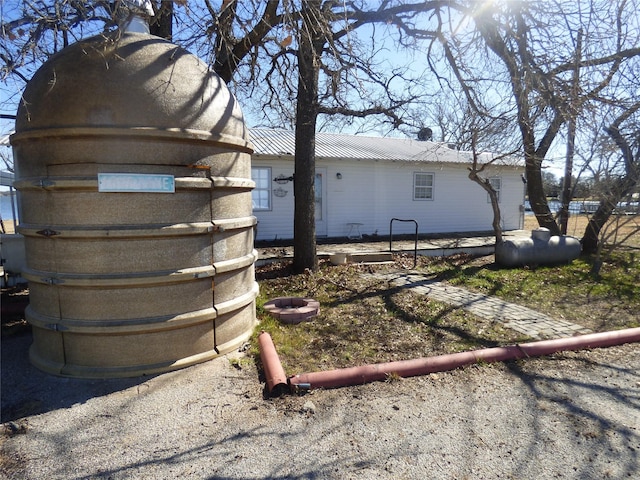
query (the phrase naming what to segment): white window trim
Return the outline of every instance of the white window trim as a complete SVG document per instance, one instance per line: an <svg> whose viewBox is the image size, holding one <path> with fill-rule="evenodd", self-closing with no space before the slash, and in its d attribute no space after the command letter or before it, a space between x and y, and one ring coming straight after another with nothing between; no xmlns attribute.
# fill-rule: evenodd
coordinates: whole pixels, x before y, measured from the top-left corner
<svg viewBox="0 0 640 480"><path fill-rule="evenodd" d="M413 172L412 197L413 201L433 201L435 197L435 173L431 172ZM430 198L416 198L416 179L417 175L431 175L432 179L431 194Z"/></svg>
<svg viewBox="0 0 640 480"><path fill-rule="evenodd" d="M257 183L254 191L258 191L262 190L267 191L268 195L268 204L269 204L268 208L251 208L255 211L265 212L268 211L272 211L273 207L272 199L273 201L271 184L272 180L272 167L255 166L251 166L252 174L254 169L259 170L268 170L268 183L266 188L262 189L257 188Z"/></svg>

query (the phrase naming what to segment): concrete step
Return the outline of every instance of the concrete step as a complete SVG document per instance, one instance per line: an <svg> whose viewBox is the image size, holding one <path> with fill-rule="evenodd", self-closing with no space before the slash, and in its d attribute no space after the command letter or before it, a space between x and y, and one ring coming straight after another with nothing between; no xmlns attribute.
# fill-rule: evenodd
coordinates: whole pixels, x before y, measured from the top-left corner
<svg viewBox="0 0 640 480"><path fill-rule="evenodd" d="M393 262L392 252L362 252L360 253L352 253L348 255L348 261L355 263L374 263L389 262Z"/></svg>
<svg viewBox="0 0 640 480"><path fill-rule="evenodd" d="M328 260L335 265L339 265L347 263L370 264L394 264L393 257L391 252L362 252L334 251L330 252L324 251L318 251L317 255L319 259L324 259ZM259 258L256 262L256 266L261 266L272 262L292 259L292 255L286 253L276 257L267 257Z"/></svg>
<svg viewBox="0 0 640 480"><path fill-rule="evenodd" d="M346 263L379 264L393 263L392 253L388 252L333 252L329 254L319 254L319 257L323 258L327 258L335 265L340 265Z"/></svg>

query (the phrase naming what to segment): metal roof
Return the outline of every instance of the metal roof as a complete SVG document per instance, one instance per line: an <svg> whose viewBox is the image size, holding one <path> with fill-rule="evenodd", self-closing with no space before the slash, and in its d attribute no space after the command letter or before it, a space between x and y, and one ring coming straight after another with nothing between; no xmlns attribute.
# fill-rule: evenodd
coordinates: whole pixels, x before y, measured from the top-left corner
<svg viewBox="0 0 640 480"><path fill-rule="evenodd" d="M3 186L12 186L14 179L14 173L9 171L3 171L5 170L1 171L0 172L0 185Z"/></svg>
<svg viewBox="0 0 640 480"><path fill-rule="evenodd" d="M0 135L0 146L10 146L10 136L15 132L11 131L10 133Z"/></svg>
<svg viewBox="0 0 640 480"><path fill-rule="evenodd" d="M414 162L441 163L471 163L472 158L471 152L456 150L443 143L404 138L361 136L335 133L316 132L316 157L328 159L387 160ZM295 132L282 129L254 128L248 130L255 149L254 155L279 156L293 157L295 150ZM512 165L523 166L522 160L512 158L502 159L496 163L503 165ZM9 134L0 136L0 145L9 146ZM482 154L484 163L491 158L491 154Z"/></svg>
<svg viewBox="0 0 640 480"><path fill-rule="evenodd" d="M450 148L447 144L406 138L360 136L356 135L316 132L316 157L328 159L387 160L438 163L471 163L472 159L471 153ZM259 128L252 128L250 132L250 137L254 145L255 151L254 155L279 156L293 156L295 151L295 132L286 130ZM504 161L496 162L503 165L514 163L512 158L509 162ZM491 157L484 154L485 162ZM515 163L521 165L521 160Z"/></svg>

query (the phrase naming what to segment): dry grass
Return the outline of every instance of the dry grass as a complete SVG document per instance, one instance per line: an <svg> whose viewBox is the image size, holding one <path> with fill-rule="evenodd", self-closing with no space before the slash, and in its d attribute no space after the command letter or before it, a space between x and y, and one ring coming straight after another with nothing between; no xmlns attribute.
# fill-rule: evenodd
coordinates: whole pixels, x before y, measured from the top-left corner
<svg viewBox="0 0 640 480"><path fill-rule="evenodd" d="M612 216L602 233L606 236L606 243L619 243L620 239L624 239L623 244L629 246L640 248L640 215L619 215ZM583 236L589 220L589 215L571 215L568 222L567 234L579 238ZM539 227L535 215L525 215L524 230L532 230Z"/></svg>
<svg viewBox="0 0 640 480"><path fill-rule="evenodd" d="M398 256L394 266L377 267L353 265L335 266L323 262L319 271L296 275L291 274L288 263L281 263L259 268L257 276L261 287L258 314L261 324L258 329L268 331L272 335L286 371L292 373L406 359L527 341L527 338L496 323L381 281L364 278L362 274L372 270L400 269L412 264L407 258ZM617 253L603 266L600 278L592 278L590 258L581 258L567 265L532 268L505 269L497 267L492 256L475 258L465 254L446 258L419 258L418 269L425 275L499 297L598 331L640 326L640 266L634 251ZM311 321L297 325L282 325L261 309L260 304L277 296L294 296L313 297L321 302L321 314Z"/></svg>
<svg viewBox="0 0 640 480"><path fill-rule="evenodd" d="M15 233L15 225L13 221L12 220L2 219L2 225L3 229L2 229L1 233L11 234Z"/></svg>
<svg viewBox="0 0 640 480"><path fill-rule="evenodd" d="M397 255L395 265L388 267L368 267L355 265L335 266L323 263L318 271L293 276L286 262L259 268L257 275L261 288L258 311L261 322L259 329L268 331L273 337L286 371L295 373L420 357L526 341L526 337L495 323L384 282L364 278L362 274L374 269L404 269L413 266L410 258ZM514 269L498 268L491 256L477 258L461 255L445 258L419 258L418 269L428 276L496 296L597 331L640 326L640 267L635 249L640 247L640 237L637 233L625 241L626 247L613 254L605 263L598 278L591 276L591 257L581 258L567 265ZM282 325L262 310L259 304L278 296L294 296L313 297L321 302L321 314L310 322L294 325ZM571 216L568 233L581 238L588 221L588 216ZM621 233L637 232L639 217L613 217L612 222L628 222L619 228ZM526 215L525 228L530 230L538 227L534 216Z"/></svg>
<svg viewBox="0 0 640 480"><path fill-rule="evenodd" d="M566 265L555 265L508 269L497 266L493 261L493 257L440 259L431 264L430 269L440 278L469 289L497 296L507 301L529 307L558 319L566 320L597 331L613 330L640 326L640 264L637 250L623 247L606 259L598 277L591 274L593 257L583 256Z"/></svg>
<svg viewBox="0 0 640 480"><path fill-rule="evenodd" d="M372 267L357 265L333 266L323 261L318 271L292 276L287 263L281 263L259 268L257 276L261 287L261 295L258 302L259 329L270 333L276 345L285 369L292 373L406 359L461 351L522 341L527 338L518 333L464 311L397 287L390 286L387 282L363 277ZM271 317L260 306L269 299L284 295L311 297L321 302L321 313L311 321L295 325L283 325Z"/></svg>
<svg viewBox="0 0 640 480"><path fill-rule="evenodd" d="M403 269L413 266L412 258L397 256L395 265L386 267L370 267L355 265L333 266L323 262L319 271L293 276L287 263L278 263L256 269L261 291L258 303L259 328L271 332L287 372L292 373L419 357L525 341L526 337L495 323L380 281L365 279L362 274L374 269ZM640 268L636 251L628 249L612 256L603 266L600 279L590 277L591 258L581 258L570 265L517 269L500 269L493 263L493 256L478 258L460 255L444 259L420 258L418 268L426 275L500 297L506 300L528 306L557 318L580 324L597 331L640 325ZM281 324L261 309L263 302L278 296L300 296L317 298L321 304L321 313L313 321L291 326ZM569 223L569 233L580 238L589 219L585 216L572 216ZM25 331L24 318L2 318L4 335L15 329ZM611 221L629 221L620 231L634 231L640 221L639 217L619 217ZM640 236L636 233L625 244L640 249ZM537 227L534 216L526 215L525 228L530 230ZM10 300L3 294L3 303ZM26 292L12 292L13 296Z"/></svg>

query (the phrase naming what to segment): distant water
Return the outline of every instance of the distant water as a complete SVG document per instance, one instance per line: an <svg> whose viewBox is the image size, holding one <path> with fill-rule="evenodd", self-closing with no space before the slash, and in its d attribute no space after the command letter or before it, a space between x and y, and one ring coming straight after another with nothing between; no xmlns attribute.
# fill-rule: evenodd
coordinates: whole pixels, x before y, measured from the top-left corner
<svg viewBox="0 0 640 480"><path fill-rule="evenodd" d="M11 204L11 195L0 195L0 214L3 220L9 220L13 219L13 216ZM18 215L17 207L17 203L15 201L15 192L13 196L14 200L15 215Z"/></svg>

